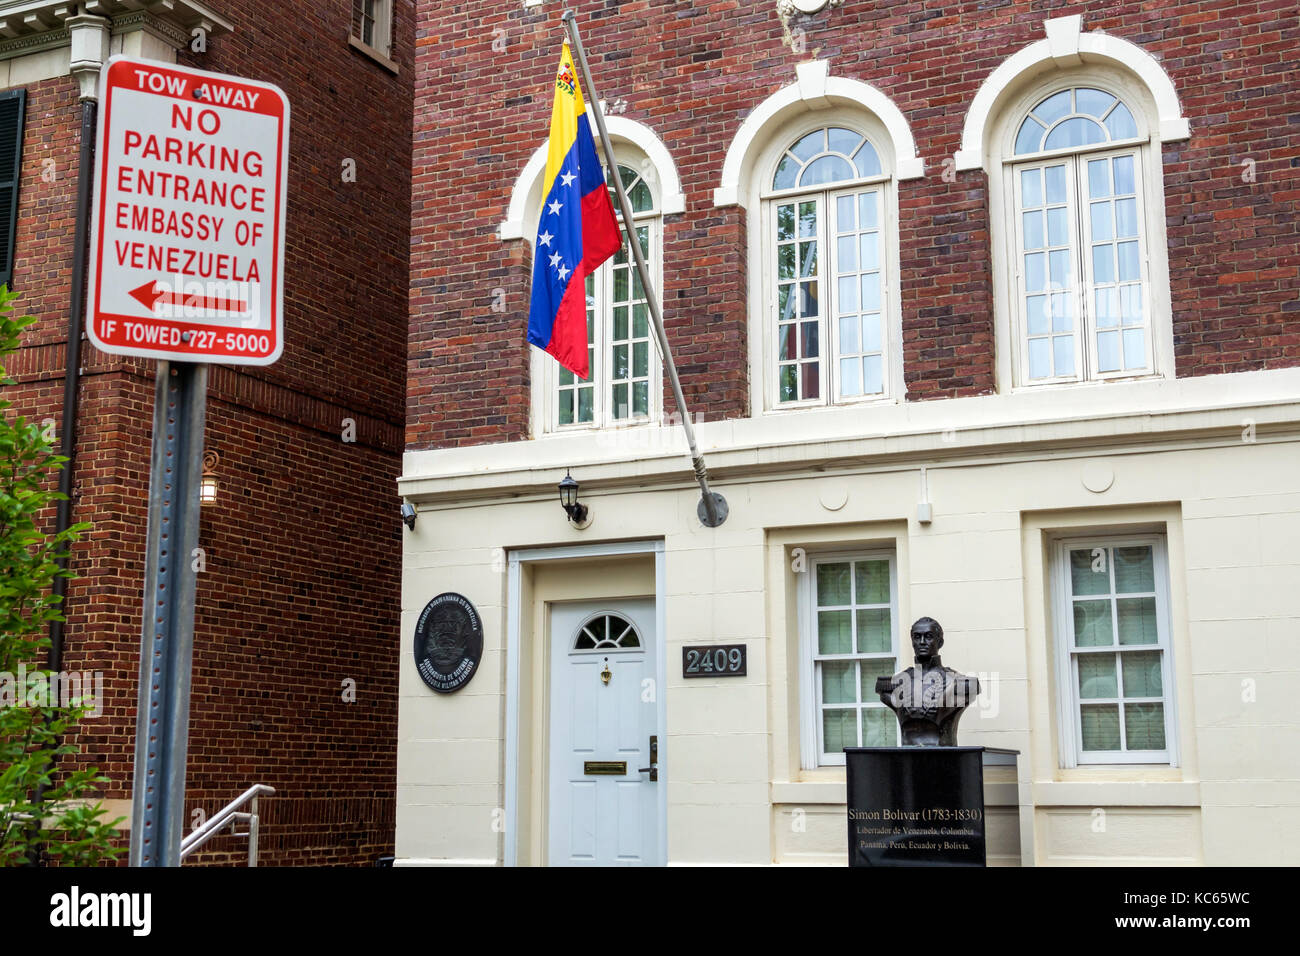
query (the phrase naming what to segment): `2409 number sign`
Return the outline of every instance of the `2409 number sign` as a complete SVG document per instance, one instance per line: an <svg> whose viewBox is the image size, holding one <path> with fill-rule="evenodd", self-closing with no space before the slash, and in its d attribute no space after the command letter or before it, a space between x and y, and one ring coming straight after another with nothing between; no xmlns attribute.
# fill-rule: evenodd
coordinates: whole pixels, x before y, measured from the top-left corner
<svg viewBox="0 0 1300 956"><path fill-rule="evenodd" d="M683 647L683 676L687 678L747 676L747 645L741 643L735 645L703 645Z"/></svg>

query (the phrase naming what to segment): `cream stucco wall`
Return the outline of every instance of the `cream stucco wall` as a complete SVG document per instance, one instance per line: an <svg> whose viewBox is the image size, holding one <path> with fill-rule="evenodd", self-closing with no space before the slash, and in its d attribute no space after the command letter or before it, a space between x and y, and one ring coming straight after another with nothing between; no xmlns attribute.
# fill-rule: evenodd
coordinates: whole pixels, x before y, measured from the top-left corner
<svg viewBox="0 0 1300 956"><path fill-rule="evenodd" d="M521 549L647 539L663 540L667 719L662 757L667 798L667 851L669 863L845 862L843 769L800 770L794 550L884 545L897 552L900 626L926 613L946 626L945 665L982 675L986 692L961 722L961 742L1020 750L1017 768L992 768L986 777L991 863L1294 864L1300 862L1300 729L1288 689L1300 673L1300 480L1300 369L1035 395L1014 394L874 409L773 416L701 425L700 436L731 517L719 529L703 529L694 515L698 496L674 432L658 429L407 455L401 493L420 507L416 530L405 535L397 848L399 863L496 862L505 859L506 611L508 555ZM1093 530L1159 531L1167 537L1179 757L1175 767L1062 767L1058 740L1051 602L1045 563L1054 535ZM618 562L560 563L522 575L518 862L542 862L545 669L540 614L546 600L654 592L653 568L642 558ZM455 695L437 695L422 684L411 663L414 622L425 602L442 591L461 591L479 607L485 626L485 655L474 681ZM680 646L698 642L748 643L747 678L683 680ZM595 520L582 532L566 523L553 487L571 465ZM924 466L933 522L916 520ZM1093 414L1066 414L1083 402Z"/></svg>

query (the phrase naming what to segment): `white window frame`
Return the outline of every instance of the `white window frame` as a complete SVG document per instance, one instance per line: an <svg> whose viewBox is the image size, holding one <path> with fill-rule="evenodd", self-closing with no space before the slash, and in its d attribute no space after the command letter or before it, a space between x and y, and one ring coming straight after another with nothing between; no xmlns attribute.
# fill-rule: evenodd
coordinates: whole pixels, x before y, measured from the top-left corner
<svg viewBox="0 0 1300 956"><path fill-rule="evenodd" d="M817 664L822 660L857 661L893 657L896 669L900 662L900 635L897 554L894 549L809 552L807 570L801 573L798 585L798 610L800 749L801 768L807 770L845 765L845 753L827 753L823 751L822 696ZM817 632L816 569L819 564L887 559L889 566L890 587L891 653L823 655L817 653ZM856 614L852 614L853 632L856 650ZM883 703L873 700L858 703L883 707ZM861 696L860 678L857 691ZM896 743L898 731L895 719ZM860 736L860 718L857 725Z"/></svg>
<svg viewBox="0 0 1300 956"><path fill-rule="evenodd" d="M1115 534L1056 538L1051 547L1051 568L1059 734L1060 764L1064 769L1083 766L1140 764L1179 767L1176 671L1174 667L1167 539L1164 534ZM1127 645L1135 651L1161 650L1161 672L1166 748L1162 751L1084 751L1082 745L1074 632L1073 597L1069 558L1070 551L1121 548L1130 546L1148 546L1152 547L1158 643L1145 645ZM1111 584L1110 597L1114 597L1114 561L1108 561ZM1115 678L1122 683L1121 666ZM1124 733L1122 710L1119 729Z"/></svg>
<svg viewBox="0 0 1300 956"><path fill-rule="evenodd" d="M896 158L890 134L877 118L857 110L837 107L814 111L772 133L754 164L749 209L759 212L750 218L749 247L758 282L749 285L758 309L751 309L750 339L761 344L750 355L762 364L753 384L762 402L762 413L783 414L809 408L846 407L899 402L904 391L899 283L899 241ZM780 403L777 339L778 294L776 236L776 206L781 202L820 196L826 210L839 194L873 188L880 190L882 393L839 399L838 317L832 315L833 298L825 295L829 282L823 285L819 320L820 398ZM821 187L774 190L771 183L781 157L790 146L809 133L824 127L844 127L864 135L878 154L882 171L879 175L848 180ZM828 249L829 216L819 216L819 256L834 256ZM834 267L834 258L821 258L823 280Z"/></svg>
<svg viewBox="0 0 1300 956"><path fill-rule="evenodd" d="M1024 88L998 115L995 134L987 138L989 180L998 380L1002 390L1093 386L1100 382L1173 377L1175 370L1161 145L1157 114L1148 89L1120 69L1094 64L1054 72L1050 78ZM1138 225L1148 368L1090 374L1096 343L1092 301L1086 313L1079 311L1085 297L1091 298L1091 241L1084 211L1088 201L1073 184L1072 234L1076 243L1076 334L1075 347L1077 376L1029 380L1027 326L1023 289L1018 169L1075 156L1081 167L1089 159L1132 152L1136 155L1134 175L1138 193ZM1039 102L1059 91L1080 87L1097 88L1117 97L1128 107L1138 128L1138 136L1110 142L1015 156L1015 136L1023 119ZM1073 183L1086 181L1086 168Z"/></svg>
<svg viewBox="0 0 1300 956"><path fill-rule="evenodd" d="M349 35L358 45L387 59L391 57L393 20L394 15L393 0L374 0L373 17L372 42L367 43L362 35L352 32L356 25L350 22L349 27ZM349 5L349 17L355 17L355 1Z"/></svg>
<svg viewBox="0 0 1300 956"><path fill-rule="evenodd" d="M533 381L540 383L540 395L534 388L533 399L542 435L561 435L595 430L633 428L658 424L663 421L663 366L653 328L649 325L649 399L647 415L620 419L614 418L612 404L612 382L609 375L613 326L613 260L613 256L592 273L598 320L593 331L594 356L591 367L591 377L594 384L593 421L560 425L559 420L559 382L561 367L553 358L534 348ZM655 288L653 293L662 297L663 279L663 216L659 178L650 161L642 156L616 146L615 153L618 164L638 171L650 190L653 203L651 209L634 215L634 226L649 226L647 262ZM614 203L621 239L626 244L621 214ZM629 254L630 286L637 270Z"/></svg>

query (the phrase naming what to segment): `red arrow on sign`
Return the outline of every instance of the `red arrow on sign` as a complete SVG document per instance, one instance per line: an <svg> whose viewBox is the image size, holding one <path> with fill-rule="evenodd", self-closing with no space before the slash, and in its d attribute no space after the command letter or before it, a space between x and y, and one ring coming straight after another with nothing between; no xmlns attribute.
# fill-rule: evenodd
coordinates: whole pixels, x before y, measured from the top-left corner
<svg viewBox="0 0 1300 956"><path fill-rule="evenodd" d="M162 291L158 286L157 281L150 281L132 290L128 293L143 305L152 313L159 302L207 311L248 312L248 307L246 301L219 297L209 298L191 294Z"/></svg>

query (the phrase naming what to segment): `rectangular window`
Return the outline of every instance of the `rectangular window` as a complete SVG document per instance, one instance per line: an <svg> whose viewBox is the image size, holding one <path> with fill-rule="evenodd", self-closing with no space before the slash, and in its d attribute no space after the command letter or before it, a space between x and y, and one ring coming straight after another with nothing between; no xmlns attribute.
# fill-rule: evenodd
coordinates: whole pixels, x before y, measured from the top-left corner
<svg viewBox="0 0 1300 956"><path fill-rule="evenodd" d="M18 216L18 205L25 113L26 90L22 88L0 92L0 282L12 286L15 235Z"/></svg>
<svg viewBox="0 0 1300 956"><path fill-rule="evenodd" d="M876 677L892 676L898 668L896 557L890 551L848 555L828 555L810 560L801 588L800 641L802 651L803 723L803 763L805 768L844 764L844 747L898 745L897 719L874 692Z"/></svg>
<svg viewBox="0 0 1300 956"><path fill-rule="evenodd" d="M555 429L598 425L603 426L653 420L659 405L658 355L651 326L646 295L625 237L617 254L586 278L589 378L581 380L568 370L555 364L555 416L551 427ZM652 276L658 271L657 218L637 224L636 232Z"/></svg>
<svg viewBox="0 0 1300 956"><path fill-rule="evenodd" d="M1021 331L1021 380L1032 384L1086 380L1150 373L1153 367L1147 300L1146 253L1140 223L1142 207L1136 150L1066 157L1014 167L1017 248L1016 273Z"/></svg>
<svg viewBox="0 0 1300 956"><path fill-rule="evenodd" d="M1173 672L1171 664L1167 557L1163 536L1059 541L1054 556L1054 576L1057 604L1058 683L1062 708L1062 756L1064 766L1103 763L1176 763L1173 710Z"/></svg>
<svg viewBox="0 0 1300 956"><path fill-rule="evenodd" d="M366 46L385 57L391 56L391 40L393 9L391 0L353 0L352 21L352 36Z"/></svg>
<svg viewBox="0 0 1300 956"><path fill-rule="evenodd" d="M886 392L885 352L884 267L882 189L878 186L793 198L773 203L776 268L775 307L776 399L778 405L835 403L880 396Z"/></svg>

